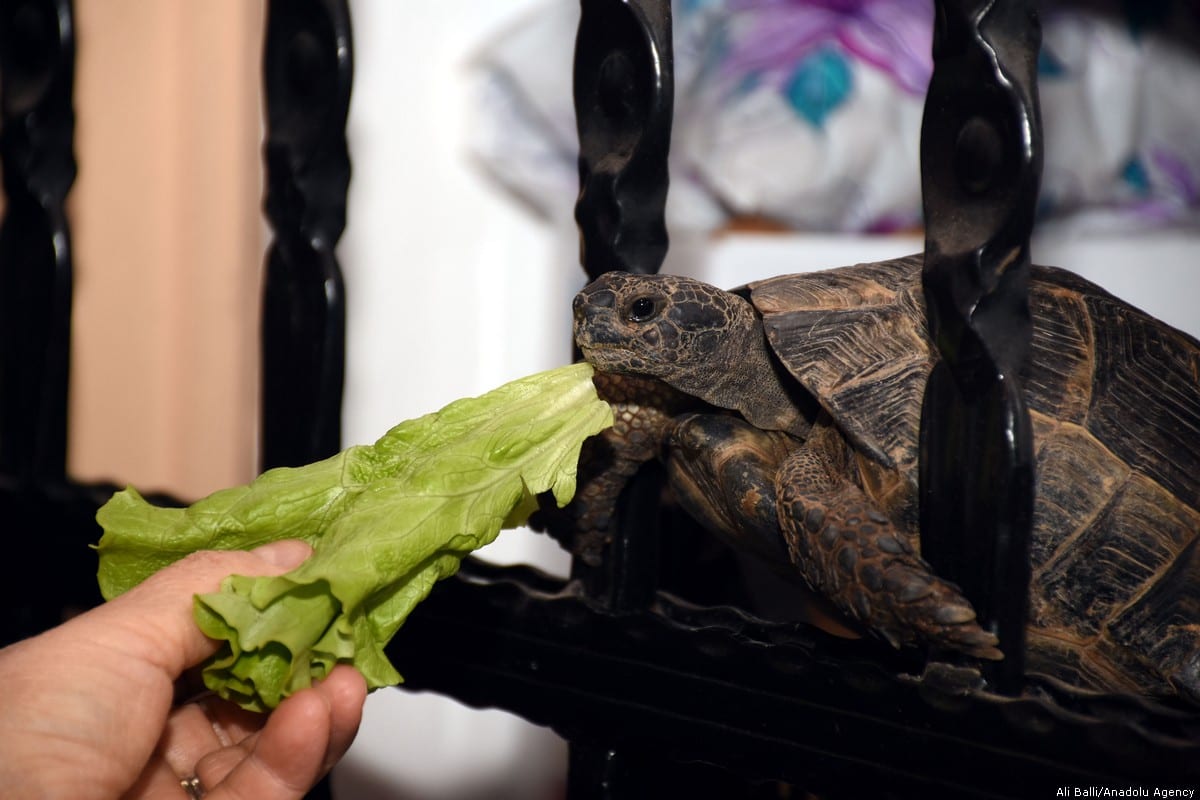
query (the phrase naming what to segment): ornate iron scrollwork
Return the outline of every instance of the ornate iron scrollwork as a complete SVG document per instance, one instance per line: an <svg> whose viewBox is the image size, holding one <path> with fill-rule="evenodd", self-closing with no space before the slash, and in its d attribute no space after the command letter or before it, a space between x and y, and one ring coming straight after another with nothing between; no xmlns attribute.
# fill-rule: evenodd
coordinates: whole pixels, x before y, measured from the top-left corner
<svg viewBox="0 0 1200 800"><path fill-rule="evenodd" d="M75 52L72 7L70 0L8 0L0 4L0 153L3 159L7 202L0 240L0 473L21 481L62 481L65 475L72 269L70 234L63 204L77 172L73 150L74 116L72 101Z"/></svg>
<svg viewBox="0 0 1200 800"><path fill-rule="evenodd" d="M673 108L672 32L670 3L659 0L582 0L574 67L574 95L580 146L579 164L580 190L575 212L580 231L581 261L591 279L610 269L649 274L658 271L668 249L664 212L668 185L667 166Z"/></svg>
<svg viewBox="0 0 1200 800"><path fill-rule="evenodd" d="M575 213L579 229L581 264L591 280L610 270L657 273L669 247L664 215L668 184L668 156L673 108L673 66L670 0L583 0L576 44L573 87L579 143L579 192ZM576 558L571 571L589 598L613 613L628 613L643 609L653 600L658 580L658 502L661 480L651 464L636 476L621 498L601 563L593 567ZM568 790L572 798L625 798L645 787L647 776L654 771L637 753L605 744L575 743L571 746Z"/></svg>
<svg viewBox="0 0 1200 800"><path fill-rule="evenodd" d="M264 63L267 121L265 150L267 195L265 206L275 237L267 256L262 321L263 373L262 466L299 465L330 455L340 449L340 420L344 364L345 308L343 280L334 249L344 229L350 166L345 131L352 81L351 27L346 0L287 0L269 5Z"/></svg>
<svg viewBox="0 0 1200 800"><path fill-rule="evenodd" d="M673 109L673 68L671 10L668 0L582 0L574 64L574 94L579 142L580 191L576 206L581 262L590 279L610 270L657 273L668 249L664 207L668 188L667 160ZM651 464L632 482L619 505L611 542L597 568L576 561L572 572L594 599L617 612L645 607L657 587L658 560L657 503L660 483Z"/></svg>
<svg viewBox="0 0 1200 800"><path fill-rule="evenodd" d="M1036 64L1041 29L1033 1L938 0L934 32L934 70L926 102L921 147L926 239L924 281L930 331L942 358L928 380L922 417L920 468L922 553L939 573L960 584L974 604L984 626L996 632L1007 658L989 674L997 688L1014 691L1021 683L1029 576L1029 544L1033 498L1032 433L1018 378L1032 335L1027 293L1030 268L1029 242L1041 171L1041 134L1036 92Z"/></svg>

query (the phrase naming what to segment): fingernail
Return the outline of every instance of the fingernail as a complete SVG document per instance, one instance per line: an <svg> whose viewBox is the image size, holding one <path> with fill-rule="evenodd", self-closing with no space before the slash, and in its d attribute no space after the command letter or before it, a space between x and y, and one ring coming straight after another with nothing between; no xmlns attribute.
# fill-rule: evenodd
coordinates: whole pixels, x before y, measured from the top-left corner
<svg viewBox="0 0 1200 800"><path fill-rule="evenodd" d="M279 567L290 569L298 566L306 560L312 553L312 548L305 542L298 540L282 540L262 545L250 551L272 564Z"/></svg>

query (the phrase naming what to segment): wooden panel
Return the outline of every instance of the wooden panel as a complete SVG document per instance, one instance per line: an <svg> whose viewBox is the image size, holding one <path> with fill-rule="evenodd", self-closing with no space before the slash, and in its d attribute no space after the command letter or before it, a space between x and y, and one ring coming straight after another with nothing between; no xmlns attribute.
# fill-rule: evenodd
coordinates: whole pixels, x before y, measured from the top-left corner
<svg viewBox="0 0 1200 800"><path fill-rule="evenodd" d="M76 236L77 282L71 408L69 472L82 479L111 479L192 497L251 476L255 466L258 288L264 242L261 208L260 124L262 4L233 0L199 3L78 0L79 41L77 108L80 176L70 202Z"/></svg>

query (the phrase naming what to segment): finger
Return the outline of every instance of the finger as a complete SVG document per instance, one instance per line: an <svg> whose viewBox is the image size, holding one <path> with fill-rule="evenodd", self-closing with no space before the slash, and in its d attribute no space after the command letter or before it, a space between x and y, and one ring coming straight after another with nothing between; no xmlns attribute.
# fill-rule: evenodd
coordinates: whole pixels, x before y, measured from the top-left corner
<svg viewBox="0 0 1200 800"><path fill-rule="evenodd" d="M234 745L212 753L196 765L196 773L207 786L220 786L234 797L289 797L291 792L305 793L344 755L357 733L367 692L365 680L356 669L340 664L323 681L285 700L273 714L263 730Z"/></svg>
<svg viewBox="0 0 1200 800"><path fill-rule="evenodd" d="M341 759L354 740L361 723L363 709L368 690L365 679L358 670L348 665L343 664L335 667L324 680L314 686L315 690L325 695L332 712L331 732L325 760L326 771Z"/></svg>
<svg viewBox="0 0 1200 800"><path fill-rule="evenodd" d="M204 787L217 787L222 785L230 775L252 752L261 733L254 733L235 744L210 752L195 764L193 772L200 780ZM225 789L232 789L229 784Z"/></svg>
<svg viewBox="0 0 1200 800"><path fill-rule="evenodd" d="M271 715L266 725L246 747L228 748L224 751L212 754L197 765L198 774L214 776L229 766L231 751L241 751L242 756L207 796L211 800L254 798L285 800L302 798L325 772L325 756L330 742L333 712L326 697L315 689L306 689L287 698Z"/></svg>
<svg viewBox="0 0 1200 800"><path fill-rule="evenodd" d="M164 798L179 797L180 779L177 773L171 769L167 763L161 759L154 758L148 763L136 782L121 796L127 800L133 800L137 798Z"/></svg>
<svg viewBox="0 0 1200 800"><path fill-rule="evenodd" d="M208 754L241 742L264 726L267 719L266 715L249 712L214 696L177 707L168 717L159 746L159 753L177 775L191 775L198 764Z"/></svg>
<svg viewBox="0 0 1200 800"><path fill-rule="evenodd" d="M232 574L269 576L283 574L301 564L313 551L308 545L298 540L285 540L262 546L251 551L204 551L193 553L148 578L141 584L77 620L98 626L99 635L129 655L157 664L173 678L215 652L217 645L202 634L193 619L193 595L218 591L222 579Z"/></svg>
<svg viewBox="0 0 1200 800"><path fill-rule="evenodd" d="M209 721L222 745L227 745L241 741L264 727L268 719L267 714L244 709L231 702L213 696L205 699L202 703Z"/></svg>

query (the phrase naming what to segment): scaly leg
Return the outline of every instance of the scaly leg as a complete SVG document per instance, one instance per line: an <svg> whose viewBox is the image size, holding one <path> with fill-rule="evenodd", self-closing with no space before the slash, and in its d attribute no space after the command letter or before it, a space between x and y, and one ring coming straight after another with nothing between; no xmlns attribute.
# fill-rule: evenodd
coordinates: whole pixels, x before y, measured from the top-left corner
<svg viewBox="0 0 1200 800"><path fill-rule="evenodd" d="M908 644L930 644L993 660L1002 658L996 637L979 626L974 610L956 586L936 576L916 552L907 534L891 521L850 477L848 449L840 433L826 422L819 422L804 445L786 458L777 476L779 518L792 559L812 588L832 600L835 606L896 646Z"/></svg>
<svg viewBox="0 0 1200 800"><path fill-rule="evenodd" d="M680 503L697 522L739 550L751 553L774 565L787 564L787 549L781 533L776 507L775 476L789 452L799 446L799 441L787 434L763 431L729 415L692 414L681 417L668 435L663 455L670 485Z"/></svg>
<svg viewBox="0 0 1200 800"><path fill-rule="evenodd" d="M775 478L786 457L803 444L797 437L775 431L765 431L731 415L698 413L681 416L668 434L663 454L670 487L681 506L701 525L738 551L757 557L758 561L794 586L786 592L787 608L778 610L792 620L808 622L836 635L856 638L862 635L828 599L812 591L791 562L778 518Z"/></svg>
<svg viewBox="0 0 1200 800"><path fill-rule="evenodd" d="M611 535L612 520L621 492L644 463L658 457L666 434L673 424L676 414L703 404L656 380L596 372L593 379L600 397L613 405L614 425L600 434L585 441L581 452L576 494L570 503L562 509L555 507L552 499L543 498L540 509L529 521L532 528L547 532L567 550L590 565L597 565Z"/></svg>

